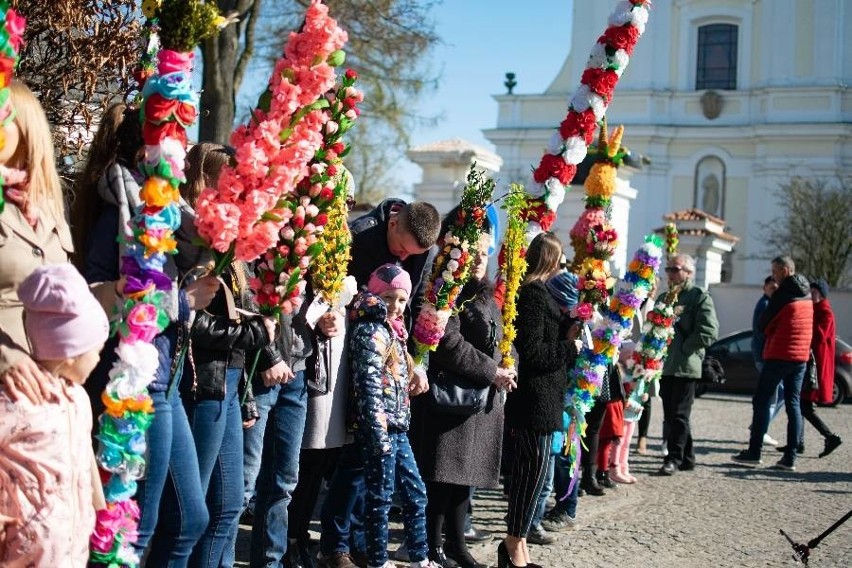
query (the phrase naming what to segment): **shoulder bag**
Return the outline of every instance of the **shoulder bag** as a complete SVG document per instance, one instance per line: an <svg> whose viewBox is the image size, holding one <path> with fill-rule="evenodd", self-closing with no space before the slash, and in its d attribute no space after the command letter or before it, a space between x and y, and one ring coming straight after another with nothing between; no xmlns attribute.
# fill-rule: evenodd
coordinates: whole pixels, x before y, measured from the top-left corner
<svg viewBox="0 0 852 568"><path fill-rule="evenodd" d="M439 371L430 383L428 394L433 407L436 412L463 416L471 416L483 412L486 408L490 389L490 385L485 387L461 376L443 371Z"/></svg>

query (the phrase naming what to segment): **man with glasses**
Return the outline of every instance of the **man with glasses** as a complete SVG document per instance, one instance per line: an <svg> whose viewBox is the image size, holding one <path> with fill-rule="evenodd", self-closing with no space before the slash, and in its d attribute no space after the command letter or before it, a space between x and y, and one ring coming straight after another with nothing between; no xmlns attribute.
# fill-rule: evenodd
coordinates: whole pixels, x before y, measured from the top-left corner
<svg viewBox="0 0 852 568"><path fill-rule="evenodd" d="M718 324L713 301L707 292L694 284L695 263L691 255L679 254L670 258L665 269L670 288L677 286L680 290L675 308L676 321L674 325L675 334L669 347L660 383L660 389L667 432L664 442L668 452L658 475L673 476L678 470L689 471L695 468L695 456L690 426L690 415L695 396L696 385L702 374L702 361L706 350L718 337Z"/></svg>

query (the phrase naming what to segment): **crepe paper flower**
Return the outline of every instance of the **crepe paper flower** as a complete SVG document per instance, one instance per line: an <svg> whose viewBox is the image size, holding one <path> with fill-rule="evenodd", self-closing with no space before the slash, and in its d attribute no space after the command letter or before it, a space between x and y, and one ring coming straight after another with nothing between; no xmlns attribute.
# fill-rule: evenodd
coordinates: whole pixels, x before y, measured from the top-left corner
<svg viewBox="0 0 852 568"><path fill-rule="evenodd" d="M566 411L569 415L569 448L568 455L576 456L571 466L575 473L571 486L576 482L581 450L580 439L585 431L585 415L590 409L605 377L607 369L615 358L622 340L630 334L636 310L647 297L653 286L663 253L661 239L654 234L645 237L645 242L635 254L629 270L618 284L608 304L601 307L601 318L594 323L591 331L592 345L581 348L574 366L569 373L569 384L566 396ZM648 277L643 276L645 267L651 269Z"/></svg>
<svg viewBox="0 0 852 568"><path fill-rule="evenodd" d="M647 0L622 0L615 8L609 17L608 26L592 49L581 78L581 84L570 99L568 111L550 142L538 165L532 170L533 183L528 186L529 195L533 198L525 215L528 221L528 241L539 229L548 230L555 218L556 211L564 199L564 194L576 172L576 167L586 156L585 147L592 143L598 122L604 118L618 82L629 61L629 57L643 32L649 16L648 9L651 3Z"/></svg>
<svg viewBox="0 0 852 568"><path fill-rule="evenodd" d="M266 303L271 296L265 295L257 301L262 313L276 314L280 311L289 312L298 309L306 283L305 279L313 268L315 258L329 245L327 252L335 251L336 265L331 267L326 260L314 280L322 280L332 299L340 292L348 265L348 247L351 240L346 229L341 228L341 223L345 224L348 187L352 182L350 173L343 165L342 157L349 153L349 147L343 140L343 136L352 128L359 113L358 105L363 99L363 94L354 87L358 74L350 70L342 76L335 88L324 95L327 105L323 111L327 117L321 128L322 142L308 166L308 173L296 184L292 198L284 200L282 209L266 214L265 218L278 218L286 220L282 229L275 235L271 247L267 246L257 269L258 278L250 282L259 289L270 283L275 286L274 294L279 297L278 303ZM333 243L323 239L330 212L335 206L339 215L336 224ZM343 51L332 59L342 62ZM282 277L283 273L288 275L286 281ZM292 295L297 289L300 294Z"/></svg>
<svg viewBox="0 0 852 568"><path fill-rule="evenodd" d="M196 224L199 234L214 251L215 270L221 270L235 258L249 262L260 258L260 270L273 272L272 280L263 279L254 282L263 313L289 312L297 307L299 295L305 284L304 272L317 249L314 245L317 229L324 221L310 189L317 181L308 186L308 203L303 202L304 192L297 185L319 173L310 169L313 161L333 162L331 154L341 157L339 152L328 153L358 114L356 106L361 99L360 93L350 85L344 88L343 98L337 89L327 96L336 84L335 67L343 61L342 48L348 36L328 14L328 8L318 0L312 0L300 30L290 34L282 56L276 63L266 91L262 94L248 124L238 127L231 136L231 144L236 150L235 165L226 165L221 172L216 189L206 188L198 199ZM289 258L280 257L270 250L282 239L290 240L290 231L299 244L287 242ZM353 73L343 79L354 81L357 75Z"/></svg>
<svg viewBox="0 0 852 568"><path fill-rule="evenodd" d="M20 49L23 44L23 36L26 20L14 10L10 8L8 0L0 0L0 150L4 149L6 142L4 126L8 124L14 117L14 109L11 104L9 86L18 63ZM0 176L0 214L5 208L5 199L3 187L7 185L14 185L15 182L7 177L4 171Z"/></svg>
<svg viewBox="0 0 852 568"><path fill-rule="evenodd" d="M415 349L414 357L415 365L424 365L429 353L435 350L444 334L448 320L456 308L457 298L465 284L469 281L476 251L483 234L487 208L494 190L495 182L478 169L475 162L470 166L457 217L453 219L445 234L439 240L440 249L434 260L432 274L427 284L422 305L412 332Z"/></svg>
<svg viewBox="0 0 852 568"><path fill-rule="evenodd" d="M501 355L500 367L506 369L514 368L515 362L512 356L512 346L517 333L514 323L517 315L516 301L519 288L528 268L525 258L525 232L526 222L522 215L527 206L527 199L522 186L513 184L502 206L506 210L508 222L500 258L500 271L501 279L504 284L502 307L503 326L503 336L498 344L498 349Z"/></svg>
<svg viewBox="0 0 852 568"><path fill-rule="evenodd" d="M347 201L350 195L352 179L346 170L338 173L338 179L332 194L325 227L318 237L319 251L315 256L309 273L313 290L331 307L337 306L344 286L351 254L352 237L347 224L348 212Z"/></svg>
<svg viewBox="0 0 852 568"><path fill-rule="evenodd" d="M666 258L672 258L677 252L679 242L677 226L673 223L667 223L664 229L665 239Z"/></svg>

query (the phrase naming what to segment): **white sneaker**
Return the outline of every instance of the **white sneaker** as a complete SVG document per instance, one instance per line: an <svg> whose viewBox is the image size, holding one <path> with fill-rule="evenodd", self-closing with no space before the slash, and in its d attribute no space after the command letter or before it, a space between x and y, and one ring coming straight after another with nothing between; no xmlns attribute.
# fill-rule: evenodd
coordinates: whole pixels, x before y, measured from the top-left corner
<svg viewBox="0 0 852 568"><path fill-rule="evenodd" d="M767 433L768 434L764 434L763 439L763 444L766 445L776 446L780 443L779 442L773 438Z"/></svg>

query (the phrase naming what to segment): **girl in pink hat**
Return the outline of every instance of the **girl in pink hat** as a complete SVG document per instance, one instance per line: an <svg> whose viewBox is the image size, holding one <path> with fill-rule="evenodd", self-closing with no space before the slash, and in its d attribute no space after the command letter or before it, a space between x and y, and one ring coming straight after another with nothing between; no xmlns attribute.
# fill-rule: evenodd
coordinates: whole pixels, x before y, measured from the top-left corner
<svg viewBox="0 0 852 568"><path fill-rule="evenodd" d="M24 397L15 402L6 391L0 390L0 565L7 567L84 567L88 559L89 541L95 522L95 511L104 505L91 442L92 414L88 396L81 386L96 365L109 332L106 315L77 270L71 264L56 264L37 268L20 285L18 293L24 309L24 323L33 358L42 369L54 377L60 394L55 400L36 405Z"/></svg>

